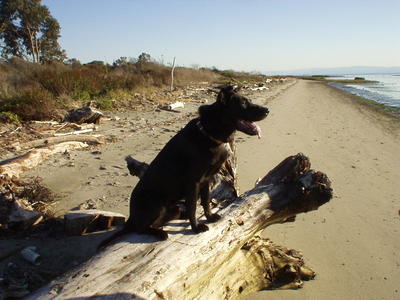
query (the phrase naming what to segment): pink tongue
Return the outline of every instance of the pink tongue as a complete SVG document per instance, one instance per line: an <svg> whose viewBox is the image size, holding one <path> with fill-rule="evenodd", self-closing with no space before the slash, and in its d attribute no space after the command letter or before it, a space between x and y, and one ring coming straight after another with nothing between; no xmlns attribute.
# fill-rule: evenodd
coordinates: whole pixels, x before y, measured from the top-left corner
<svg viewBox="0 0 400 300"><path fill-rule="evenodd" d="M239 130L249 135L257 135L259 139L260 137L261 139L261 131L260 127L256 124L252 122L248 121L241 120L238 122L240 125L238 129Z"/></svg>
<svg viewBox="0 0 400 300"><path fill-rule="evenodd" d="M253 123L254 126L257 133L258 138L260 139L261 137L261 129L257 124Z"/></svg>

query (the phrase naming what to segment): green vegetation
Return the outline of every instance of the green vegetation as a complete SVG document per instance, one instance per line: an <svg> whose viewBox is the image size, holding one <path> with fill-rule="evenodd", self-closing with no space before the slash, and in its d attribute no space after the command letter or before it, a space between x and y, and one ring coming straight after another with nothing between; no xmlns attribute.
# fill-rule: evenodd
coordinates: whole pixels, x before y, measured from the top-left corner
<svg viewBox="0 0 400 300"><path fill-rule="evenodd" d="M159 89L167 89L170 84L170 76L171 68L154 61L147 53L143 53L136 59L120 58L111 65L100 61L96 61L86 64L82 64L74 58L62 63L58 61L41 64L26 61L15 57L0 63L0 112L7 112L15 115L21 120L41 120L58 118L58 109L67 109L73 106L79 106L89 101L95 101L101 109L106 110L117 108L122 105L135 105L139 100L133 96L137 93L148 95ZM202 82L217 83L237 83L265 81L265 76L257 74L202 68L195 69L180 67L175 68L174 85L180 87Z"/></svg>
<svg viewBox="0 0 400 300"><path fill-rule="evenodd" d="M57 41L60 35L60 26L57 20L51 16L49 10L46 6L42 5L40 0L0 0L0 31L1 53L2 58L7 59L13 57L18 57L38 63L42 63L55 60L62 61L67 57Z"/></svg>
<svg viewBox="0 0 400 300"><path fill-rule="evenodd" d="M20 124L20 120L18 116L18 115L15 114L7 111L3 112L0 112L0 122L7 123Z"/></svg>

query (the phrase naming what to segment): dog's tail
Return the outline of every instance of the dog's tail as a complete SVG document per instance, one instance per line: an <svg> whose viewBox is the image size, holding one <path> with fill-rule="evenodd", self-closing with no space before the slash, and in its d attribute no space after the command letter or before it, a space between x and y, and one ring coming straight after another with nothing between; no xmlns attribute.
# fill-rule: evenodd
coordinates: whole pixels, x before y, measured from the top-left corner
<svg viewBox="0 0 400 300"><path fill-rule="evenodd" d="M97 248L99 250L101 250L107 246L112 242L118 238L124 235L132 232L133 230L129 225L128 227L126 223L123 228L121 230L117 231L107 238L100 243Z"/></svg>

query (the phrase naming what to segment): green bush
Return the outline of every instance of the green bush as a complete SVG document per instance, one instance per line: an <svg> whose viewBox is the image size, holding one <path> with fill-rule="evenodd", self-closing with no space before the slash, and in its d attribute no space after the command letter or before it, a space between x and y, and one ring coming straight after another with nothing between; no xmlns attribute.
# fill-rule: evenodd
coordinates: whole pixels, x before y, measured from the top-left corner
<svg viewBox="0 0 400 300"><path fill-rule="evenodd" d="M20 124L20 120L19 116L11 112L7 111L3 112L0 112L0 122L3 123L7 123Z"/></svg>

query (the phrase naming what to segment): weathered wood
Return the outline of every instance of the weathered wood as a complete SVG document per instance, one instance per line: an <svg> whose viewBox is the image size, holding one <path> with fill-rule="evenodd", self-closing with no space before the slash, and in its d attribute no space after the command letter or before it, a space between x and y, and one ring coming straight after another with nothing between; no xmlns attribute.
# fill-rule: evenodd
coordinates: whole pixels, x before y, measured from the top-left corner
<svg viewBox="0 0 400 300"><path fill-rule="evenodd" d="M8 219L6 223L8 227L15 230L17 229L21 231L25 230L37 224L43 220L42 214L36 211L31 209L27 209L20 201L16 199L16 200L12 202Z"/></svg>
<svg viewBox="0 0 400 300"><path fill-rule="evenodd" d="M94 209L89 209L87 210L80 210L70 211L64 215L64 224L65 232L70 235L81 235L85 233L109 229L113 226L123 225L126 221L126 217L122 214L105 211Z"/></svg>
<svg viewBox="0 0 400 300"><path fill-rule="evenodd" d="M110 246L81 266L34 293L27 299L64 299L78 297L93 297L100 296L104 299L120 299L121 295L133 299L236 299L258 289L275 288L283 285L295 288L301 285L301 280L313 278L314 274L309 268L305 267L300 254L296 251L277 246L267 240L260 239L256 234L267 226L293 219L297 214L314 210L331 199L332 192L328 178L322 173L310 170L310 163L304 155L300 154L288 158L263 178L256 187L230 202L225 201L218 209L222 219L209 226L211 230L198 234L193 234L187 221L174 221L163 229L170 233L168 241L159 242L150 236L134 234L128 235L115 244Z"/></svg>
<svg viewBox="0 0 400 300"><path fill-rule="evenodd" d="M89 129L84 129L76 131L63 133L55 133L54 136L57 137L62 136L77 135L90 132L91 132L95 130L92 128L87 128Z"/></svg>
<svg viewBox="0 0 400 300"><path fill-rule="evenodd" d="M93 108L89 106L82 107L77 109L71 110L68 113L65 117L65 121L71 122L79 124L86 123L90 123L99 124L100 120L104 115L103 113Z"/></svg>
<svg viewBox="0 0 400 300"><path fill-rule="evenodd" d="M173 91L174 87L174 77L175 63L176 57L174 57L171 70L171 81L170 90Z"/></svg>
<svg viewBox="0 0 400 300"><path fill-rule="evenodd" d="M12 144L11 147L17 150L22 150L41 147L48 146L65 142L68 142L72 141L81 142L92 144L104 144L105 140L104 136L96 135L68 135L66 136L59 136L51 137L35 140L21 144L18 142Z"/></svg>
<svg viewBox="0 0 400 300"><path fill-rule="evenodd" d="M75 149L83 148L89 146L85 143L81 142L65 142L43 148L34 149L20 156L0 162L0 175L4 176L13 177L19 177L21 173L36 166L49 156L53 154Z"/></svg>

